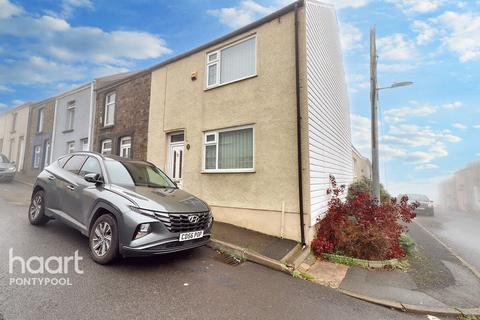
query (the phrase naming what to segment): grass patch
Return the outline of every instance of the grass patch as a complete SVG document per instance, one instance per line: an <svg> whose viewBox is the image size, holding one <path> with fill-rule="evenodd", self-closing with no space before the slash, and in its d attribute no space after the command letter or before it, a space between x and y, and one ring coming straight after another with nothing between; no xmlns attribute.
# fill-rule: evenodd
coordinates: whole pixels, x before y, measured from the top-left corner
<svg viewBox="0 0 480 320"><path fill-rule="evenodd" d="M331 262L336 263L343 264L349 266L363 266L363 265L358 263L356 259L350 257L337 255L326 255L327 260Z"/></svg>
<svg viewBox="0 0 480 320"><path fill-rule="evenodd" d="M306 280L309 281L313 281L315 279L314 276L313 276L309 274L304 272L294 271L293 270L292 275L295 278Z"/></svg>
<svg viewBox="0 0 480 320"><path fill-rule="evenodd" d="M414 251L415 249L415 243L413 239L407 234L402 234L399 239L401 247L402 247L406 254L410 256Z"/></svg>
<svg viewBox="0 0 480 320"><path fill-rule="evenodd" d="M466 315L462 315L458 317L458 320L480 320L480 316L472 316Z"/></svg>
<svg viewBox="0 0 480 320"><path fill-rule="evenodd" d="M245 262L246 260L246 258L242 255L237 254L228 252L224 254L226 254L227 255L232 258L233 258L241 263Z"/></svg>

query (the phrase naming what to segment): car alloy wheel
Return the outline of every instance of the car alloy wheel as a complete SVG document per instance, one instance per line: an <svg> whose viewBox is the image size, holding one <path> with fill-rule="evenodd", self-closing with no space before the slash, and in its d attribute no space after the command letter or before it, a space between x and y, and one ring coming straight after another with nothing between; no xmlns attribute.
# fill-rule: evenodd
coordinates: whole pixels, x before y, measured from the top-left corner
<svg viewBox="0 0 480 320"><path fill-rule="evenodd" d="M43 199L40 193L37 193L32 200L29 211L30 215L32 220L36 218L41 212L42 209Z"/></svg>
<svg viewBox="0 0 480 320"><path fill-rule="evenodd" d="M99 223L95 229L94 233L93 244L92 248L97 256L101 257L105 256L108 252L111 246L112 240L112 228L107 222L103 221L104 222Z"/></svg>

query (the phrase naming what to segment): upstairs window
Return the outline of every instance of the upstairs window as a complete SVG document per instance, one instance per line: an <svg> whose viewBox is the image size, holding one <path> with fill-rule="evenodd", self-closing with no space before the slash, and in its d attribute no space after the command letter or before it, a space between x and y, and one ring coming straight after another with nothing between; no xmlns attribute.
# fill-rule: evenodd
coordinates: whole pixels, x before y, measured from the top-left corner
<svg viewBox="0 0 480 320"><path fill-rule="evenodd" d="M204 135L204 159L203 172L252 172L254 169L254 130L252 126L238 128L233 128L207 132Z"/></svg>
<svg viewBox="0 0 480 320"><path fill-rule="evenodd" d="M106 95L105 103L104 118L104 126L107 126L115 124L114 123L115 107L116 103L116 95L115 93L111 93Z"/></svg>
<svg viewBox="0 0 480 320"><path fill-rule="evenodd" d="M207 53L206 80L206 84L207 88L229 83L247 78L256 75L256 36L253 36L237 42L213 52Z"/></svg>
<svg viewBox="0 0 480 320"><path fill-rule="evenodd" d="M13 134L16 130L16 125L17 117L17 113L13 113L12 116L11 131Z"/></svg>
<svg viewBox="0 0 480 320"><path fill-rule="evenodd" d="M73 130L74 128L75 107L75 101L71 101L67 103L67 109L66 128L64 129L69 130Z"/></svg>
<svg viewBox="0 0 480 320"><path fill-rule="evenodd" d="M44 116L44 108L40 108L38 112L37 125L37 133L39 133L43 132Z"/></svg>

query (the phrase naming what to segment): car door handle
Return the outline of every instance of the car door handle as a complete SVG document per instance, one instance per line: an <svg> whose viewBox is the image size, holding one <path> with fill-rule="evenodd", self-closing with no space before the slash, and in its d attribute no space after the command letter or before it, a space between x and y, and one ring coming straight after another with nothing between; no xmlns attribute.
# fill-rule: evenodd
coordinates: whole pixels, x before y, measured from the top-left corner
<svg viewBox="0 0 480 320"><path fill-rule="evenodd" d="M53 181L54 179L55 181L55 177L53 176L48 176L48 179Z"/></svg>
<svg viewBox="0 0 480 320"><path fill-rule="evenodd" d="M73 191L75 188L73 185L67 185L66 188Z"/></svg>

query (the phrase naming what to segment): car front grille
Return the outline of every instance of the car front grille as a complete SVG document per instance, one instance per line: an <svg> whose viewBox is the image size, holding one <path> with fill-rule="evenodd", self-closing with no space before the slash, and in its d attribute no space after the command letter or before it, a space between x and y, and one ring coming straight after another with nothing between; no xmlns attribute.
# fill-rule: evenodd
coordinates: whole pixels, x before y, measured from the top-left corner
<svg viewBox="0 0 480 320"><path fill-rule="evenodd" d="M200 230L204 230L208 225L210 219L210 215L208 211L204 212L194 213L162 213L158 212L154 215L164 224L169 231L174 233L196 231ZM191 222L188 218L192 217L198 217L198 221Z"/></svg>

